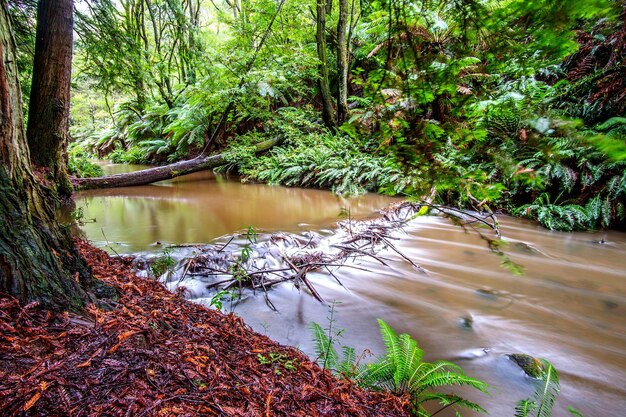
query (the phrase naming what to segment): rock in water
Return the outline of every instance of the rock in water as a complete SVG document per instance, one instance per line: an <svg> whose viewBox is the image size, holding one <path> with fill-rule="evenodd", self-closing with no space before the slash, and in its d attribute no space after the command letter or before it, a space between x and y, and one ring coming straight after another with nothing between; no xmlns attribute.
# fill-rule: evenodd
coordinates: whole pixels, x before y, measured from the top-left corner
<svg viewBox="0 0 626 417"><path fill-rule="evenodd" d="M533 378L540 378L544 370L542 362L538 359L529 355L521 353L517 353L513 354L507 354L506 356L518 365L529 376Z"/></svg>

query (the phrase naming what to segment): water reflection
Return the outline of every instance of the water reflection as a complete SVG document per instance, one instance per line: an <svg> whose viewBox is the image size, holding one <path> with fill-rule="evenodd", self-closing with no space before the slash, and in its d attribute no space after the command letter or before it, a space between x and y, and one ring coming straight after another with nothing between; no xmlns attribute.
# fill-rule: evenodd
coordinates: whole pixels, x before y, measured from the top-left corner
<svg viewBox="0 0 626 417"><path fill-rule="evenodd" d="M327 191L279 187L260 184L242 184L237 180L231 180L208 173L198 173L153 185L81 192L76 195L77 206L81 208L85 222L82 230L97 246L106 247L110 245L117 253L131 253L155 247L155 243L207 243L217 237L253 226L257 229L271 231L288 231L307 230L332 226L337 220L343 208L350 210L350 215L356 218L372 215L377 209L386 206L395 199L372 194L358 197L343 199Z"/></svg>

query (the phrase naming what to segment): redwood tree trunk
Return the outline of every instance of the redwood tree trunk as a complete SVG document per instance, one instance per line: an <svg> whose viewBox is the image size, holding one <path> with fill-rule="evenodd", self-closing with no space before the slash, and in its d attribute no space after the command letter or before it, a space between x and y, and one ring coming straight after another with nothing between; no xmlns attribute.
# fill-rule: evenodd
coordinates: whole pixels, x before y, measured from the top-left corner
<svg viewBox="0 0 626 417"><path fill-rule="evenodd" d="M77 309L82 305L87 296L81 286L92 284L88 268L78 253L68 229L57 223L54 216L54 206L37 182L30 168L29 153L24 133L21 98L16 65L15 47L7 14L5 0L0 0L0 188L0 291L8 293L24 301L38 301L50 308Z"/></svg>
<svg viewBox="0 0 626 417"><path fill-rule="evenodd" d="M71 187L67 173L67 148L69 132L70 88L73 31L73 0L39 0L38 7L35 52L27 134L32 163L36 166L45 168L49 177L54 183L56 190L62 195L71 195Z"/></svg>

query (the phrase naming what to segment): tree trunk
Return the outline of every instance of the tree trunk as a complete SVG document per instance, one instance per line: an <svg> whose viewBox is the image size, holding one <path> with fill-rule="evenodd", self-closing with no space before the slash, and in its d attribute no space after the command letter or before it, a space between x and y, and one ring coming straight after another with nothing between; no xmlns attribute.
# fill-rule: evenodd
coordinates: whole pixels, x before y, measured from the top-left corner
<svg viewBox="0 0 626 417"><path fill-rule="evenodd" d="M38 301L50 308L77 309L82 305L87 296L81 286L91 285L92 281L88 268L78 253L68 229L55 221L54 204L36 181L30 167L30 157L24 132L21 97L16 66L15 44L11 32L5 1L0 0L0 203L0 291L10 294L25 302Z"/></svg>
<svg viewBox="0 0 626 417"><path fill-rule="evenodd" d="M69 131L70 86L73 32L73 0L40 0L38 6L35 53L29 111L27 135L31 155L31 160L34 165L46 169L50 179L54 182L54 188L62 195L71 196L71 189L66 166Z"/></svg>
<svg viewBox="0 0 626 417"><path fill-rule="evenodd" d="M346 120L348 112L347 98L348 90L348 44L346 34L347 30L348 12L348 0L339 0L339 17L337 27L337 61L338 81L337 114L338 124L343 124Z"/></svg>
<svg viewBox="0 0 626 417"><path fill-rule="evenodd" d="M326 25L326 0L317 0L316 13L316 38L320 72L319 86L322 99L322 115L325 125L332 129L336 126L335 118L329 84L329 74L327 60L327 52L325 31Z"/></svg>
<svg viewBox="0 0 626 417"><path fill-rule="evenodd" d="M109 188L144 185L192 173L210 169L227 164L228 161L224 154L220 154L211 156L201 155L196 158L167 165L134 172L94 178L77 178L73 179L74 185L77 190L86 189ZM279 143L281 139L276 138L265 141L256 145L255 150L256 154L267 150Z"/></svg>

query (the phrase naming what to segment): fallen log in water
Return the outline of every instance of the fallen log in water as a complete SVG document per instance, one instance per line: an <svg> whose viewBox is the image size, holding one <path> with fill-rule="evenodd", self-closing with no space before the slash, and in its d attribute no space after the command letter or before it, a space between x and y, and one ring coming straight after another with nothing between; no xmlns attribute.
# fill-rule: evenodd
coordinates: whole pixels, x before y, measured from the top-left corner
<svg viewBox="0 0 626 417"><path fill-rule="evenodd" d="M76 190L107 188L145 185L160 181L165 180L192 173L215 168L224 165L228 163L225 153L209 156L202 154L195 158L166 165L133 172L93 178L73 178L72 182ZM275 138L256 144L254 151L258 153L268 150L279 143L282 138Z"/></svg>

